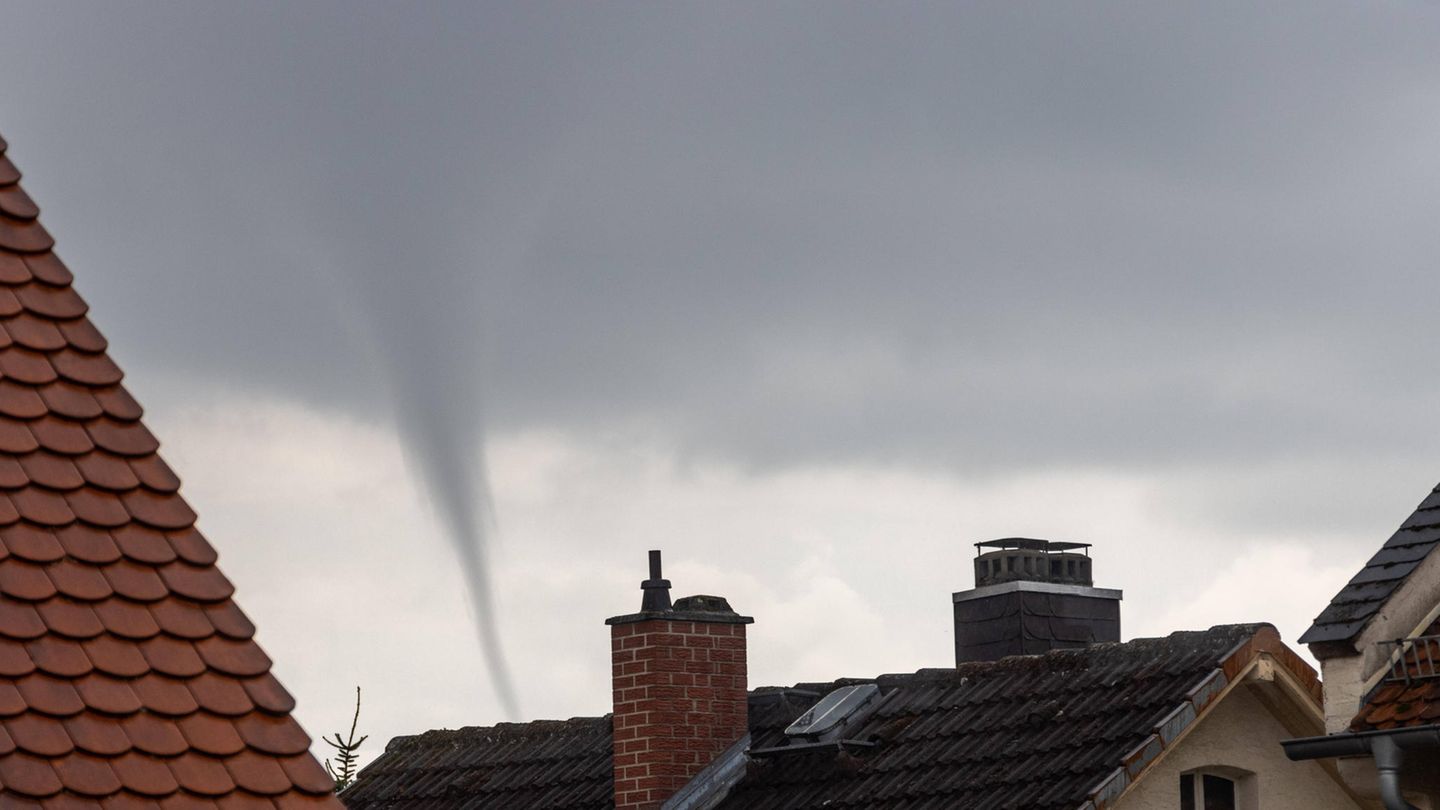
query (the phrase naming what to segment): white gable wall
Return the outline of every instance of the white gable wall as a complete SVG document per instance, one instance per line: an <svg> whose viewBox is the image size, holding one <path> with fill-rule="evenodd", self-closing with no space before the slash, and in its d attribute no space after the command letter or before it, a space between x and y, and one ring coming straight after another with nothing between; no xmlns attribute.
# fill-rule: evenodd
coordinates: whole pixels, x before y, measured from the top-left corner
<svg viewBox="0 0 1440 810"><path fill-rule="evenodd" d="M1230 691L1217 705L1211 707L1186 736L1119 799L1115 810L1176 810L1179 806L1180 774L1209 767L1223 773L1248 773L1253 775L1241 781L1240 810L1352 810L1365 806L1356 803L1318 762L1291 762L1284 754L1279 742L1294 737L1258 698L1244 685Z"/></svg>

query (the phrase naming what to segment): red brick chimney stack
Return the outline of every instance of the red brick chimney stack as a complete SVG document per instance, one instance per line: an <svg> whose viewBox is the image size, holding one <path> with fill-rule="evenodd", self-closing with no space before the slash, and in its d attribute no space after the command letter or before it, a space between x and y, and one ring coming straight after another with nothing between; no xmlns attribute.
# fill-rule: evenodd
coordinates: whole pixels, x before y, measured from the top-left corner
<svg viewBox="0 0 1440 810"><path fill-rule="evenodd" d="M614 804L616 810L654 810L714 759L747 733L746 625L754 619L736 614L722 596L690 596L670 604L669 581L661 578L660 551L650 551L650 578L642 583L643 603L639 613L610 618L612 649Z"/></svg>

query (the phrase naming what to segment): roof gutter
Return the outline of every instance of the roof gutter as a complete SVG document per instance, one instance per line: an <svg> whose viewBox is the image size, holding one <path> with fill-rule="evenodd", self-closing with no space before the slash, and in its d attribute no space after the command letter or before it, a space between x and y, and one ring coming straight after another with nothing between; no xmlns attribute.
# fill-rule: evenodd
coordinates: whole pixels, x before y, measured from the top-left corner
<svg viewBox="0 0 1440 810"><path fill-rule="evenodd" d="M1418 810L1403 798L1400 784L1405 752L1412 749L1429 749L1440 748L1440 725L1347 733L1282 741L1287 757L1293 761L1346 756L1372 756L1378 772L1381 797L1386 810Z"/></svg>

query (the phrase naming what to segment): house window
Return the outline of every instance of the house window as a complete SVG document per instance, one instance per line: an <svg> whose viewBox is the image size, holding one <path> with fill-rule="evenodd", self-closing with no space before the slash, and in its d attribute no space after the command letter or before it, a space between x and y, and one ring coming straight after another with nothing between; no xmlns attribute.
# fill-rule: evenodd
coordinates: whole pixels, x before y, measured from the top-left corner
<svg viewBox="0 0 1440 810"><path fill-rule="evenodd" d="M1232 779L1217 774L1200 772L1182 774L1180 778L1180 810L1243 810L1237 803L1236 782Z"/></svg>

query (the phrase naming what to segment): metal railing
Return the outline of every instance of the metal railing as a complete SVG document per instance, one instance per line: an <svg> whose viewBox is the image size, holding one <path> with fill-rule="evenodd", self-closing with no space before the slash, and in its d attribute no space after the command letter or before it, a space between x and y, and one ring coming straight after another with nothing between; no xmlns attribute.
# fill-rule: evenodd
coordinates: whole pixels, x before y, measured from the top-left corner
<svg viewBox="0 0 1440 810"><path fill-rule="evenodd" d="M1394 659L1385 681L1392 683L1403 683L1408 686L1414 681L1440 678L1440 635L1426 635L1391 641L1381 641L1377 643L1395 648Z"/></svg>

